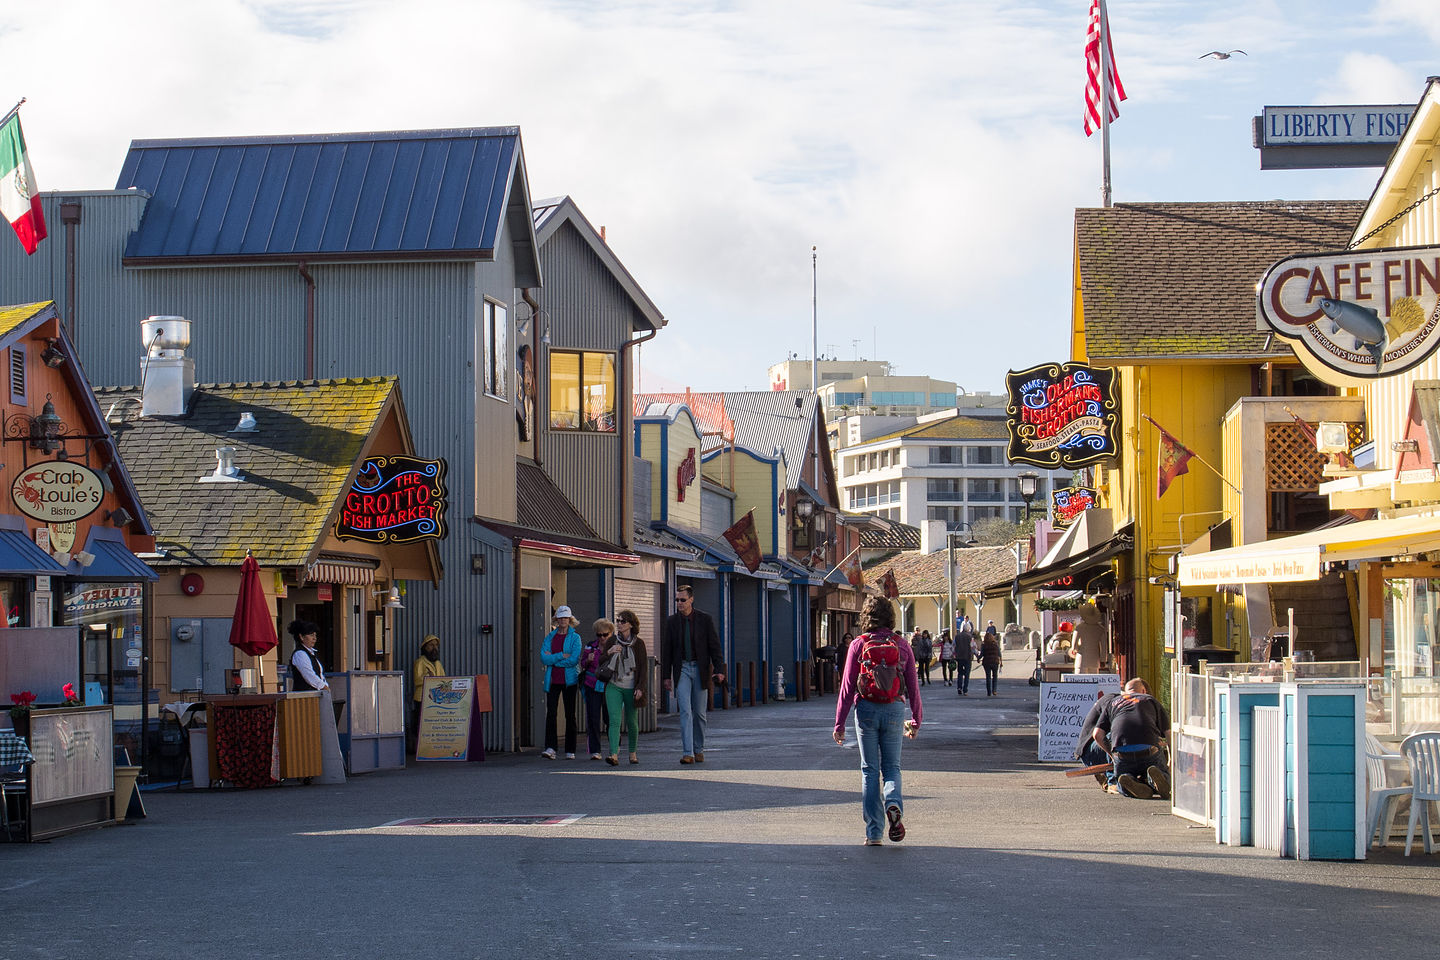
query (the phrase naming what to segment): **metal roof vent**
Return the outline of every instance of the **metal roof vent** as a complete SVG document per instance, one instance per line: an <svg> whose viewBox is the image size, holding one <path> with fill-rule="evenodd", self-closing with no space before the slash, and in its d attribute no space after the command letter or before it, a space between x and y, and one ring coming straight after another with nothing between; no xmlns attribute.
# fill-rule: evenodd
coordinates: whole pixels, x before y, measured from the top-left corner
<svg viewBox="0 0 1440 960"><path fill-rule="evenodd" d="M256 421L252 412L241 412L240 418L236 426L227 432L236 433L254 433L258 432L258 427Z"/></svg>
<svg viewBox="0 0 1440 960"><path fill-rule="evenodd" d="M217 467L213 474L200 478L199 482L206 483L235 483L244 482L243 476L234 464L235 447L223 446L216 448Z"/></svg>

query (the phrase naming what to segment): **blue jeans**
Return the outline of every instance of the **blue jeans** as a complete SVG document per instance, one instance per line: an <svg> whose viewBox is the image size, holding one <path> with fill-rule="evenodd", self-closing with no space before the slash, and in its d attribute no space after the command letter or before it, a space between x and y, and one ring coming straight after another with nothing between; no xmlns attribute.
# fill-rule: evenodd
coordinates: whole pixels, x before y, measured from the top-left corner
<svg viewBox="0 0 1440 960"><path fill-rule="evenodd" d="M967 656L963 656L957 662L957 675L956 679L957 693L964 694L968 693L968 689L971 673L972 659Z"/></svg>
<svg viewBox="0 0 1440 960"><path fill-rule="evenodd" d="M698 662L688 661L682 664L679 679L674 690L678 701L683 756L692 756L698 751L703 751L706 726L708 721L707 712L707 692L700 675Z"/></svg>
<svg viewBox="0 0 1440 960"><path fill-rule="evenodd" d="M909 706L900 700L885 704L858 699L855 708L855 726L860 755L862 779L862 809L867 838L879 840L887 823L885 809L890 806L903 807L900 764L904 721L909 714Z"/></svg>
<svg viewBox="0 0 1440 960"><path fill-rule="evenodd" d="M1155 765L1168 773L1164 750L1146 747L1135 751L1122 749L1116 753L1112 771L1109 776L1110 783L1116 783L1121 775L1128 774L1143 782L1148 782L1148 768Z"/></svg>
<svg viewBox="0 0 1440 960"><path fill-rule="evenodd" d="M986 688L987 695L993 695L998 693L998 675L999 665L982 664L985 676Z"/></svg>

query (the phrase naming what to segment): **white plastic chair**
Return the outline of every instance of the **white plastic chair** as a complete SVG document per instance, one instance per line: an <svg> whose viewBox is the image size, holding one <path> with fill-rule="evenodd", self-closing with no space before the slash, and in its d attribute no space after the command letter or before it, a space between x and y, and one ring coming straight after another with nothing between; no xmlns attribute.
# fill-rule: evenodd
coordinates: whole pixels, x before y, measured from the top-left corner
<svg viewBox="0 0 1440 960"><path fill-rule="evenodd" d="M1400 754L1386 753L1375 735L1366 735L1366 763L1368 784L1367 837L1369 845L1374 845L1377 828L1383 828L1380 837L1380 846L1386 846L1393 831L1393 820L1401 798L1412 796L1412 786L1391 786L1389 766L1390 762L1404 760Z"/></svg>
<svg viewBox="0 0 1440 960"><path fill-rule="evenodd" d="M1433 852L1429 804L1440 801L1440 732L1424 732L1410 735L1401 743L1401 752L1410 767L1412 785L1412 796L1405 851L1406 856L1410 855L1417 819L1422 820L1424 847L1426 854Z"/></svg>

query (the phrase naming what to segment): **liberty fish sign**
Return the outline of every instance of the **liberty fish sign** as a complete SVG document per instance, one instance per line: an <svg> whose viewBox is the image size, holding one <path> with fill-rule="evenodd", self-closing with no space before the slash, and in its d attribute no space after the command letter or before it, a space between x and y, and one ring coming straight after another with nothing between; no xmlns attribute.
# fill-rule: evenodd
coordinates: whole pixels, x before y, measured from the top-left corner
<svg viewBox="0 0 1440 960"><path fill-rule="evenodd" d="M1007 423L1010 439L1007 459L1049 468L1081 466L1117 455L1118 409L1114 391L1115 369L1065 363L1047 364L1007 374Z"/></svg>
<svg viewBox="0 0 1440 960"><path fill-rule="evenodd" d="M1291 340L1298 357L1316 376L1333 385L1353 385L1406 371L1428 358L1440 344L1440 247L1410 247L1339 252L1287 258L1269 268L1258 288L1257 328Z"/></svg>
<svg viewBox="0 0 1440 960"><path fill-rule="evenodd" d="M447 491L445 486L446 460L423 460L407 456L371 457L366 460L348 492L340 515L336 522L335 535L342 540L359 540L374 543L397 542L444 538L447 533L444 516Z"/></svg>

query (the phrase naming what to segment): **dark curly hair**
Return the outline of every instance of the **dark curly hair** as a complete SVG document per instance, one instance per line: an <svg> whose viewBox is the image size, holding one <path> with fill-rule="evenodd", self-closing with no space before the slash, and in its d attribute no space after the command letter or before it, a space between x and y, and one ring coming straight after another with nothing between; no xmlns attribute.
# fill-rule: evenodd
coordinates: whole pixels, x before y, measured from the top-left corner
<svg viewBox="0 0 1440 960"><path fill-rule="evenodd" d="M865 599L860 616L859 626L862 633L869 633L879 629L893 629L895 622L895 613L894 606L888 598L873 596Z"/></svg>

